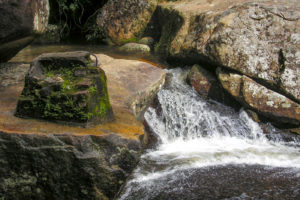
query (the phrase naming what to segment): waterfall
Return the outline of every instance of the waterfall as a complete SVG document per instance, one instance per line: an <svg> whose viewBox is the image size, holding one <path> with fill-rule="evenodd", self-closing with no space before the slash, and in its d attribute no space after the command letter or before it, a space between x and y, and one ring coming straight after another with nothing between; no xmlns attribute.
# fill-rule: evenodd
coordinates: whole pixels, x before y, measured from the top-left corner
<svg viewBox="0 0 300 200"><path fill-rule="evenodd" d="M265 125L269 132L267 135L260 125L252 120L243 109L238 112L230 108L213 101L206 100L202 98L189 86L185 82L185 76L186 72L180 69L167 70L169 75L168 81L168 85L158 93L159 111L157 109L150 107L145 114L145 119L149 126L159 138L159 143L157 148L148 151L142 156L141 161L138 167L134 172L131 180L129 180L120 198L121 199L133 199L138 197L142 199L155 199L151 190L159 190L169 184L180 179L193 178L191 171L214 166L249 166L263 166L270 168L285 169L292 170L295 176L300 176L300 142L299 137L291 136L288 140L284 140L284 133L280 133L270 125ZM173 192L180 190L179 186L172 187ZM184 182L184 187L192 183Z"/></svg>

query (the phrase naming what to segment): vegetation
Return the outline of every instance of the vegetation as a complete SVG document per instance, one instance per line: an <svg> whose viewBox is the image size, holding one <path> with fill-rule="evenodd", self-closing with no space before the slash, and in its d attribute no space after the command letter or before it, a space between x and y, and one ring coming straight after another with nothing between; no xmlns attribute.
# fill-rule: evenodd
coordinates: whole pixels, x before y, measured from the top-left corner
<svg viewBox="0 0 300 200"><path fill-rule="evenodd" d="M108 0L50 0L50 15L49 24L55 24L59 25L60 29L60 36L62 39L66 39L72 36L71 33L77 33L73 35L82 36L86 36L87 39L90 40L103 36L103 31L99 29L95 26L96 22L96 17L101 8Z"/></svg>
<svg viewBox="0 0 300 200"><path fill-rule="evenodd" d="M96 67L90 66L86 67L71 64L71 66L63 67L58 68L52 65L46 65L42 67L43 74L45 75L45 79L38 82L31 80L27 80L22 94L19 98L16 114L20 116L27 116L52 120L66 121L84 123L90 120L105 121L107 116L111 110L111 106L109 100L106 82L106 77L104 71L100 70ZM79 86L84 78L92 81L85 85L88 88L80 88ZM84 77L75 75L77 70L87 71L87 75Z"/></svg>

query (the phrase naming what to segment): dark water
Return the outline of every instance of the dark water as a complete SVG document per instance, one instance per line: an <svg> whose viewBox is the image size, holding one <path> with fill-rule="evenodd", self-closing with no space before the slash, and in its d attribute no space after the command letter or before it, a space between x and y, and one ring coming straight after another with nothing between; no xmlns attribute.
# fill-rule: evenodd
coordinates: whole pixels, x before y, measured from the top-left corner
<svg viewBox="0 0 300 200"><path fill-rule="evenodd" d="M131 185L132 189L129 195L122 199L134 200L139 199L166 200L178 200L219 199L230 199L234 200L245 199L276 199L280 200L287 199L300 199L300 173L292 170L293 169L279 168L275 168L257 165L220 165L216 166L180 170L157 179L148 180L147 182L136 182Z"/></svg>

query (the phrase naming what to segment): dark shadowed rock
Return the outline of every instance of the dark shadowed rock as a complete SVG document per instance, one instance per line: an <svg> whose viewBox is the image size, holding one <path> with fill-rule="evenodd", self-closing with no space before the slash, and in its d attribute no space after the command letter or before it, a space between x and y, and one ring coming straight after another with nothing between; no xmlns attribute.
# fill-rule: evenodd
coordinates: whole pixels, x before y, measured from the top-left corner
<svg viewBox="0 0 300 200"><path fill-rule="evenodd" d="M34 33L42 33L45 29L48 23L49 9L49 4L47 0L2 0L0 3L0 62L5 62L14 56L17 52L23 48L31 42L32 42L33 38L25 38ZM24 38L21 40L19 39Z"/></svg>
<svg viewBox="0 0 300 200"><path fill-rule="evenodd" d="M16 111L16 115L22 117L29 117L60 121L82 123L86 125L101 123L113 120L112 109L109 100L106 82L106 77L104 71L95 64L90 58L90 52L68 52L66 53L55 53L43 54L34 60L25 78L25 85L22 93L19 98Z"/></svg>
<svg viewBox="0 0 300 200"><path fill-rule="evenodd" d="M11 134L0 132L0 160L1 164L0 173L0 196L5 199L93 199L98 200L113 199L124 182L136 165L139 157L140 146L137 141L126 139L114 134L99 136L95 136L87 135L83 136L67 135L43 135Z"/></svg>

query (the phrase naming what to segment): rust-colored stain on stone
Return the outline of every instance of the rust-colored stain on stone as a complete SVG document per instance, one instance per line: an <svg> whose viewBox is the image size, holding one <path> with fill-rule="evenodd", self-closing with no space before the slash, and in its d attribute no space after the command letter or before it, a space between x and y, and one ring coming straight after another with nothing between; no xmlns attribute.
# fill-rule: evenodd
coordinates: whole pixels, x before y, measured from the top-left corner
<svg viewBox="0 0 300 200"><path fill-rule="evenodd" d="M9 70L0 70L0 75L6 78L0 81L0 131L9 133L30 134L61 134L84 135L101 135L113 133L118 134L126 138L138 140L140 135L144 135L144 128L141 122L138 121L135 117L127 102L128 98L121 98L118 94L120 90L124 90L124 88L117 88L110 84L109 89L110 97L115 117L115 121L113 122L95 126L96 127L85 128L77 126L73 126L40 120L32 119L24 119L16 117L14 115L18 98L22 91L24 84L24 78L17 81L14 78L16 73L23 73L19 77L25 77L25 72L21 64L15 64L13 73L8 73ZM126 78L123 79L127 81L126 85L130 84ZM154 72L157 68L153 66ZM110 80L109 74L107 79ZM121 83L117 84L121 87ZM114 99L114 95L118 100ZM117 80L121 81L122 79Z"/></svg>

